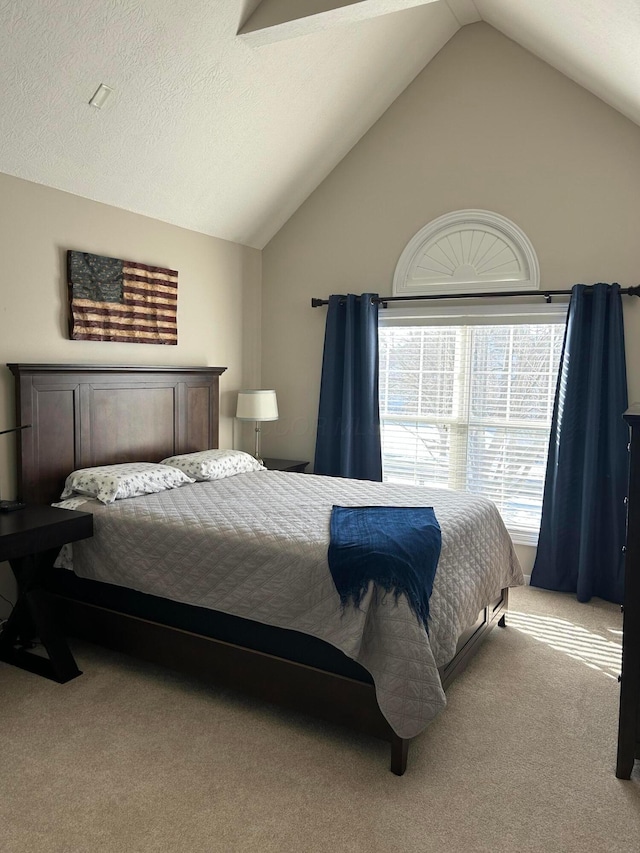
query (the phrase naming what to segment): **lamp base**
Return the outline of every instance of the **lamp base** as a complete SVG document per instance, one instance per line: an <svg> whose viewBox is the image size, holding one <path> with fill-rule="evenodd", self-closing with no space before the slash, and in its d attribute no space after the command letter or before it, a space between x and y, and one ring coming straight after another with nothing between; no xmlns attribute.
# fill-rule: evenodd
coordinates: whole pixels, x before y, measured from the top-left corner
<svg viewBox="0 0 640 853"><path fill-rule="evenodd" d="M263 464L260 454L260 434L261 430L258 421L256 421L255 430L255 450L253 455L256 460L261 464Z"/></svg>
<svg viewBox="0 0 640 853"><path fill-rule="evenodd" d="M24 509L26 505L25 503L15 500L0 500L0 512L6 513Z"/></svg>

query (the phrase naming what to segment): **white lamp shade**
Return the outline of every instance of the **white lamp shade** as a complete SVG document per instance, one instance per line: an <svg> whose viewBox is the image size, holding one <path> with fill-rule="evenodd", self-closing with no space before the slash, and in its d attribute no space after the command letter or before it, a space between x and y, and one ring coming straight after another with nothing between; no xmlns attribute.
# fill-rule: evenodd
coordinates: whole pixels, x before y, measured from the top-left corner
<svg viewBox="0 0 640 853"><path fill-rule="evenodd" d="M238 392L236 418L240 420L255 421L273 421L278 419L278 410L276 394L275 390L248 390Z"/></svg>

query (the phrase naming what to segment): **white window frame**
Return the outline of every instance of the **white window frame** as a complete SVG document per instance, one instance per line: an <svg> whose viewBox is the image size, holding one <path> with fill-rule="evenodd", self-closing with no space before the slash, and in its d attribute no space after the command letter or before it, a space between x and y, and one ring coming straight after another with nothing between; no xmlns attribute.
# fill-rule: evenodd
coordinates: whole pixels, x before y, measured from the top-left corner
<svg viewBox="0 0 640 853"><path fill-rule="evenodd" d="M389 307L380 311L379 322L380 327L399 326L462 326L536 324L544 323L565 324L568 305L566 301L547 304L543 303L537 304L525 303L503 304L461 305L405 307L402 303L389 303ZM538 533L509 526L509 531L514 542L518 544L537 545ZM412 415L410 421L415 422L433 423L433 418ZM461 484L449 481L449 487L458 489ZM402 417L392 416L395 422ZM466 432L461 422L461 432ZM450 419L453 426L456 419ZM531 428L531 424L527 423L527 428Z"/></svg>

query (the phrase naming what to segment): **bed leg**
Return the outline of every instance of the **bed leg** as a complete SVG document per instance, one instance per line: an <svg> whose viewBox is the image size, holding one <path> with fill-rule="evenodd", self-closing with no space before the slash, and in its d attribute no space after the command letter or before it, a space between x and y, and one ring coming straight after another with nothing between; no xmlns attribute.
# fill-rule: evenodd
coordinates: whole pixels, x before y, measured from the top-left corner
<svg viewBox="0 0 640 853"><path fill-rule="evenodd" d="M391 772L398 776L402 776L405 772L407 764L408 752L410 739L400 737L394 733L391 742Z"/></svg>
<svg viewBox="0 0 640 853"><path fill-rule="evenodd" d="M505 587L502 591L502 599L503 611L497 623L499 627L504 628L506 627L506 615L508 610L509 598L509 589Z"/></svg>

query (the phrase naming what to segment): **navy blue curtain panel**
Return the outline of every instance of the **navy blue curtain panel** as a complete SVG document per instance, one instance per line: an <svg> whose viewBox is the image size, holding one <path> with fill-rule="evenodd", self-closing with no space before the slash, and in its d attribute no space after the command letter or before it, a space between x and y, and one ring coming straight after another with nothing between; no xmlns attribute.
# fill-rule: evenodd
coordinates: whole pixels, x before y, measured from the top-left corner
<svg viewBox="0 0 640 853"><path fill-rule="evenodd" d="M371 301L377 294L366 293L361 295L330 295L326 324L314 469L314 473L377 481L382 480L378 385L378 304Z"/></svg>
<svg viewBox="0 0 640 853"><path fill-rule="evenodd" d="M620 289L618 285L597 284L593 286L577 285L572 289L554 406L544 493L540 537L530 584L543 588L576 593L579 601L588 601L593 595L619 604L623 601L624 547L626 522L626 498L628 483L628 428L622 417L628 405L623 321Z"/></svg>

